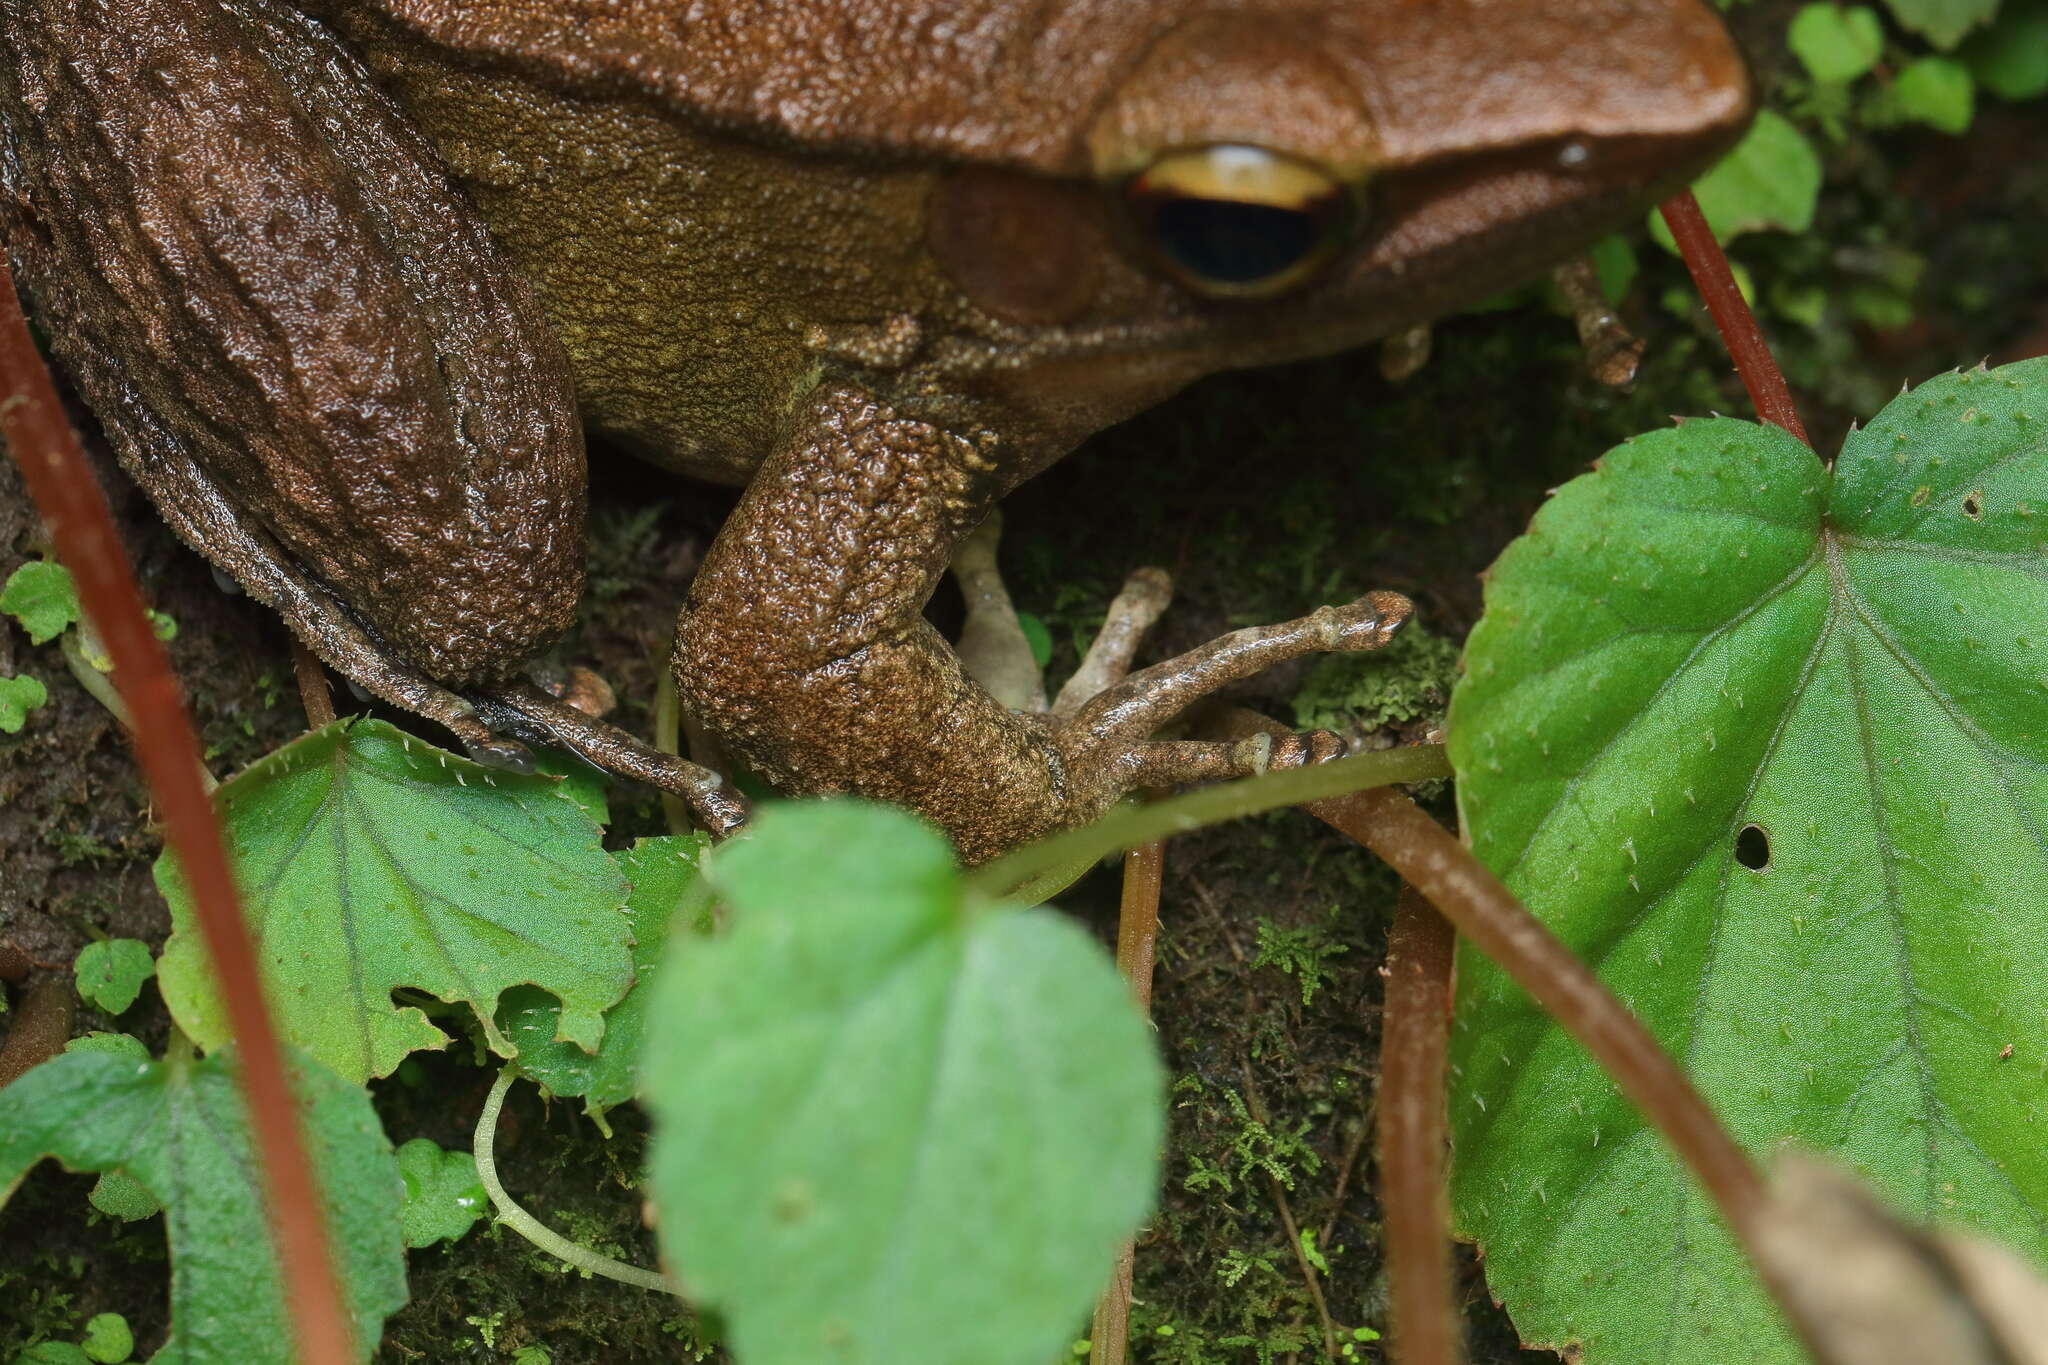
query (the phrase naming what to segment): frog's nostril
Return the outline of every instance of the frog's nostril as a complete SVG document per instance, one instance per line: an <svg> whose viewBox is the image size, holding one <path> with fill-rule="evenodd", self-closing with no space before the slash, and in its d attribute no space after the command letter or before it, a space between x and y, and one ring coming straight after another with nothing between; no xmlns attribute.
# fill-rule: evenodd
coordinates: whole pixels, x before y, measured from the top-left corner
<svg viewBox="0 0 2048 1365"><path fill-rule="evenodd" d="M1165 271L1194 292L1217 298L1265 298L1296 288L1329 263L1350 239L1358 221L1359 194L1317 167L1258 147L1222 144L1167 153L1124 184L1125 209L1140 241Z"/></svg>

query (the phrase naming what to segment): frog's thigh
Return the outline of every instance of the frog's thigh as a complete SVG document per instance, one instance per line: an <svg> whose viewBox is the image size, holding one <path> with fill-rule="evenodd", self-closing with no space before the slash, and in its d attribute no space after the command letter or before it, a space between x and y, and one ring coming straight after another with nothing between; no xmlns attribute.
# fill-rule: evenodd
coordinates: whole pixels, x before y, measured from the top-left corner
<svg viewBox="0 0 2048 1365"><path fill-rule="evenodd" d="M289 7L245 0L135 0L120 7L31 0L0 8L0 112L12 160L0 221L51 337L123 461L189 541L279 610L319 652L371 689L439 716L446 704L421 705L426 679L468 682L498 674L566 625L580 590L584 474L566 364L526 286L510 270L426 143L333 37Z"/></svg>

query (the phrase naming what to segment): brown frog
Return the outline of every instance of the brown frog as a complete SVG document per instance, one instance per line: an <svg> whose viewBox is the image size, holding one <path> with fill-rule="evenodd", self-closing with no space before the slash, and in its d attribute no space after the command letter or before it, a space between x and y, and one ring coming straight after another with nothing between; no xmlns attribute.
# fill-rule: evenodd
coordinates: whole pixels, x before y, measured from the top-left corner
<svg viewBox="0 0 2048 1365"><path fill-rule="evenodd" d="M913 807L949 830L969 861L1098 813L1130 788L1249 772L1274 758L1257 744L1153 740L1160 726L1220 684L1303 652L1377 645L1406 609L1387 594L1225 640L1120 680L1128 640L1047 714L1017 710L977 684L920 613L956 549L1006 492L1095 432L1213 371L1329 352L1378 338L1512 282L1623 222L1729 145L1749 116L1749 83L1727 36L1699 0L612 0L0 0L0 227L55 345L131 471L183 537L268 603L331 665L509 762L508 736L548 739L688 795L716 829L742 817L717 777L595 724L517 680L519 664L567 626L581 588L584 497L580 422L666 467L746 486L681 609L673 670L686 703L729 750L787 791L855 791Z"/></svg>

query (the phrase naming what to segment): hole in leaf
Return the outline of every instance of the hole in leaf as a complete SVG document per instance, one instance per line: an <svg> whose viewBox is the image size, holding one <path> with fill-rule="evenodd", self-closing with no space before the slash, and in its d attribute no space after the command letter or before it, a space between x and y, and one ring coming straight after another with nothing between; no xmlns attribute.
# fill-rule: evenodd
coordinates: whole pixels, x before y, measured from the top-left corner
<svg viewBox="0 0 2048 1365"><path fill-rule="evenodd" d="M1753 823L1744 826L1738 833L1735 844L1735 859L1744 867L1757 872L1767 869L1771 859L1771 850L1769 836L1761 826Z"/></svg>
<svg viewBox="0 0 2048 1365"><path fill-rule="evenodd" d="M1983 501L1981 491L1971 491L1962 502L1962 510L1965 516L1974 521L1981 519L1983 512Z"/></svg>

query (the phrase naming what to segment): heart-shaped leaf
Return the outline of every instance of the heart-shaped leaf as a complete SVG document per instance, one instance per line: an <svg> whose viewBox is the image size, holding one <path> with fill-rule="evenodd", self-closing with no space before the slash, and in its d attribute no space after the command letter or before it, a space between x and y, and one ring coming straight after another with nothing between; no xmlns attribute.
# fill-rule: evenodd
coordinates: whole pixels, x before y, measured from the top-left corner
<svg viewBox="0 0 2048 1365"><path fill-rule="evenodd" d="M769 809L747 839L713 852L708 872L732 919L719 939L677 938L656 985L645 1086L658 1125L649 1170L664 1246L692 1297L725 1311L736 1356L747 1365L1044 1365L1069 1338L1108 1276L1114 1252L1155 1198L1164 1086L1148 1027L1100 946L1055 912L967 904L947 841L909 816L879 806L837 802Z"/></svg>
<svg viewBox="0 0 2048 1365"><path fill-rule="evenodd" d="M2039 1026L2048 1016L2048 360L1944 376L1902 396L1848 442L1833 473L1783 431L1731 420L1701 421L1629 442L1559 494L1494 569L1449 723L1462 811L1475 851L1604 976L1684 1064L1739 1139L1760 1154L1787 1137L1835 1153L1919 1217L1963 1223L2040 1255L2048 1250L2048 1051ZM1489 963L1461 958L1454 1112L1456 1221L1484 1246L1490 1282L1530 1341L1582 1347L1588 1365L1803 1361L1700 1193L1594 1064Z"/></svg>
<svg viewBox="0 0 2048 1365"><path fill-rule="evenodd" d="M394 1006L391 992L406 987L472 1006L494 1050L508 1057L515 1051L492 1022L500 992L520 984L540 985L563 1003L557 1036L593 1050L603 1034L602 1015L631 985L625 879L600 846L598 826L548 779L489 770L374 720L341 720L253 764L216 793L274 1009L285 1037L352 1082L387 1074L411 1051L442 1046L447 1040L419 1008ZM202 1047L219 1047L229 1036L225 1010L204 958L186 890L168 854L157 865L158 880L171 906L174 930L159 963L159 985L175 1019Z"/></svg>
<svg viewBox="0 0 2048 1365"><path fill-rule="evenodd" d="M116 1173L152 1196L164 1207L172 1263L170 1339L151 1359L157 1365L289 1365L297 1358L242 1098L233 1076L231 1053L154 1062L115 1051L70 1051L25 1074L0 1092L0 1200L35 1161L52 1156L71 1170ZM358 1357L367 1361L386 1317L407 1301L400 1223L401 1188L397 1165L365 1092L299 1057L294 1068L301 1123L322 1189L331 1247L355 1328Z"/></svg>

